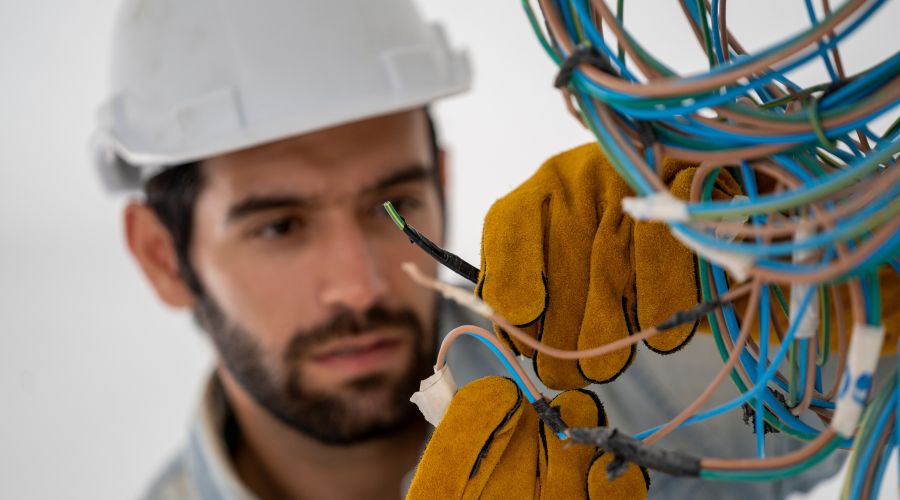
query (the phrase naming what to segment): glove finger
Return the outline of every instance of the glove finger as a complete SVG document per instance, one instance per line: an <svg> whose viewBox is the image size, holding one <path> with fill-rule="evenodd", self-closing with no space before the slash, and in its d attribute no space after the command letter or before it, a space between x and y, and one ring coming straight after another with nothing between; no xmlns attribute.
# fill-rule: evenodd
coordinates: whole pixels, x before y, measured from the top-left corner
<svg viewBox="0 0 900 500"><path fill-rule="evenodd" d="M533 498L537 489L539 442L539 419L536 413L527 407L522 413L517 426L500 460L494 468L489 481L485 485L479 498L491 499L526 498ZM470 493L467 488L466 497Z"/></svg>
<svg viewBox="0 0 900 500"><path fill-rule="evenodd" d="M564 185L563 194L551 199L549 209L552 216L548 222L548 240L545 244L547 259L547 287L550 292L548 307L538 334L542 344L565 350L575 350L578 346L578 336L588 294L588 282L585 278L590 273L590 243L596 230L598 207L592 197L601 188L599 179L594 170L599 169L593 148L581 147L568 154L577 155L576 159L568 159L570 167L581 167L582 173ZM553 389L564 390L584 387L590 383L579 370L577 360L563 360L537 352L534 357L534 370L543 383Z"/></svg>
<svg viewBox="0 0 900 500"><path fill-rule="evenodd" d="M540 169L534 177L512 192L494 203L485 218L482 240L482 262L476 294L514 325L525 325L533 323L543 314L547 304L547 294L543 275L545 267L543 244L544 239L543 214L549 194L537 179L540 174Z"/></svg>
<svg viewBox="0 0 900 500"><path fill-rule="evenodd" d="M578 339L578 349L590 349L623 338L637 330L633 324L631 310L634 304L634 293L631 278L631 261L630 250L627 244L632 223L629 219L622 219L622 213L604 214L604 219L597 231L592 247L589 294ZM609 382L624 371L634 358L635 349L633 345L628 348L617 350L603 356L579 359L579 367L584 376L597 383Z"/></svg>
<svg viewBox="0 0 900 500"><path fill-rule="evenodd" d="M611 481L607 478L606 467L613 458L612 454L600 451L592 460L587 477L587 483L588 499L606 499L610 498L621 499L646 499L650 483L649 475L646 470L632 463L628 464L625 473Z"/></svg>
<svg viewBox="0 0 900 500"><path fill-rule="evenodd" d="M568 499L585 498L585 483L591 459L597 451L595 447L565 442L559 439L542 422L540 435L543 451L541 462L541 499L554 499L563 498ZM593 427L606 425L606 415L602 405L595 394L586 390L565 391L550 402L551 406L558 408L562 418L570 427Z"/></svg>
<svg viewBox="0 0 900 500"><path fill-rule="evenodd" d="M526 357L532 358L534 354L534 349L511 335L495 323L491 323L496 334L511 350L516 355L522 355ZM538 339L543 319L539 319L530 325L518 327L522 331L533 338Z"/></svg>
<svg viewBox="0 0 900 500"><path fill-rule="evenodd" d="M697 284L696 263L693 253L672 236L668 226L661 222L637 221L634 230L634 252L638 318L639 324L644 328L659 324L676 312L693 307L701 298ZM646 340L645 344L651 349L662 354L674 352L684 346L688 342L698 326L699 320L672 328ZM671 191L678 198L687 199L696 168L686 168L675 174L671 184Z"/></svg>
<svg viewBox="0 0 900 500"><path fill-rule="evenodd" d="M459 498L471 495L477 497L506 448L523 412L523 395L512 380L502 377L486 377L467 384L455 395L439 425L435 430L418 466L406 499Z"/></svg>

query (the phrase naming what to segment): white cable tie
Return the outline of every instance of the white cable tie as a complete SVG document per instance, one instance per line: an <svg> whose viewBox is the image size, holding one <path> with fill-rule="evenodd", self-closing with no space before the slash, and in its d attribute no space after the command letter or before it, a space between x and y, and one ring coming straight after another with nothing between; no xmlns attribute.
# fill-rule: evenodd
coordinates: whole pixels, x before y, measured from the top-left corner
<svg viewBox="0 0 900 500"><path fill-rule="evenodd" d="M687 204L667 191L661 191L650 195L642 197L625 197L622 201L622 206L623 210L636 220L650 220L670 222L686 222L690 220L690 216L687 209Z"/></svg>
<svg viewBox="0 0 900 500"><path fill-rule="evenodd" d="M417 405L424 417L432 426L437 427L442 419L452 399L458 390L448 365L445 365L431 376L420 382L420 389L411 396L410 401Z"/></svg>
<svg viewBox="0 0 900 500"><path fill-rule="evenodd" d="M813 285L795 283L791 285L789 317L791 323L799 322L794 336L799 339L806 339L814 337L818 331L820 310L818 296L818 288ZM807 240L813 235L808 227L799 227L795 233L794 240L797 243ZM792 260L794 264L804 262L814 254L809 250L798 250L793 253ZM813 287L812 296L804 314L800 318L800 307L805 296L809 291Z"/></svg>
<svg viewBox="0 0 900 500"><path fill-rule="evenodd" d="M854 434L872 385L873 375L880 355L885 334L885 329L883 325L874 326L856 323L853 327L850 347L848 353L846 368L842 379L835 410L830 426L836 433L845 438L851 438Z"/></svg>
<svg viewBox="0 0 900 500"><path fill-rule="evenodd" d="M680 231L672 228L672 234L681 242L690 249L702 257L712 262L725 269L737 279L742 282L748 278L750 270L754 264L754 257L750 255L722 250L713 248L694 240Z"/></svg>
<svg viewBox="0 0 900 500"><path fill-rule="evenodd" d="M730 242L733 242L737 235L738 234L729 232L718 227L715 232L716 238ZM722 221L733 222L743 224L749 220L749 216L745 215L736 215L738 216L723 218ZM735 195L729 204L734 204L738 202L742 202L749 201L749 197L741 195Z"/></svg>

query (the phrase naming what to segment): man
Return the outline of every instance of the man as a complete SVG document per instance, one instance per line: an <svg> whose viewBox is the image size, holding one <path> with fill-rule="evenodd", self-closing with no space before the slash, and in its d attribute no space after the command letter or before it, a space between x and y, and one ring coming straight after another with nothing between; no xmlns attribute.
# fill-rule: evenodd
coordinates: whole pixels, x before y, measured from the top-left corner
<svg viewBox="0 0 900 500"><path fill-rule="evenodd" d="M188 448L149 491L153 498L398 498L403 477L414 467L426 435L426 425L408 398L430 373L435 355L439 303L400 272L400 264L409 260L433 275L437 264L400 235L380 205L390 199L409 221L440 242L443 231L444 160L425 106L434 99L466 89L470 75L463 55L449 51L438 30L423 23L409 2L300 2L293 0L265 4L131 0L123 6L114 37L113 96L103 108L98 136L101 168L115 187L143 187L144 199L132 201L125 209L125 232L129 248L162 302L191 310L216 347L219 362L204 399ZM488 362L466 354L459 359L490 367Z"/></svg>
<svg viewBox="0 0 900 500"><path fill-rule="evenodd" d="M113 94L101 110L97 159L110 187L144 191L124 209L128 247L163 303L191 310L216 347L219 362L203 397L188 445L149 490L148 498L397 498L419 455L428 430L408 399L433 362L437 333L468 321L405 278L398 265L409 260L433 276L436 265L398 233L380 207L391 199L409 223L442 244L444 163L426 107L434 99L464 90L469 82L465 59L448 49L438 31L424 25L408 1L276 0L263 3L228 1L129 0L122 8L114 37ZM666 364L642 355L634 367L601 392L611 418L632 433L663 421L701 390L705 379L695 375L721 366L711 349L692 359L688 352L703 351L702 343ZM450 362L469 364L453 370L459 383L495 369L483 350L455 348ZM651 495L668 496L718 490L696 481L679 482L655 475ZM751 453L752 435L742 432L743 448L734 445L732 428L744 426L737 418L724 424L726 439L707 440L703 451ZM697 435L688 430L671 438L672 447L697 451ZM664 385L681 382L680 397ZM738 485L744 494L760 491Z"/></svg>

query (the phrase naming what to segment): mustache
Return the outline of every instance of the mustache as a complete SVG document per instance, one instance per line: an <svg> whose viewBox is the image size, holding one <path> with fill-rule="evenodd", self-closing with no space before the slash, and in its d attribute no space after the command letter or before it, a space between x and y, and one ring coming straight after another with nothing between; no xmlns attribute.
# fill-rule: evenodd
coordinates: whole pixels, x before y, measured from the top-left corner
<svg viewBox="0 0 900 500"><path fill-rule="evenodd" d="M292 361L300 358L313 347L332 340L356 336L373 329L394 327L401 331L420 337L425 330L418 317L409 309L402 309L392 310L382 306L376 305L361 313L347 309L340 311L321 324L307 329L297 331L292 337L284 352L285 361Z"/></svg>

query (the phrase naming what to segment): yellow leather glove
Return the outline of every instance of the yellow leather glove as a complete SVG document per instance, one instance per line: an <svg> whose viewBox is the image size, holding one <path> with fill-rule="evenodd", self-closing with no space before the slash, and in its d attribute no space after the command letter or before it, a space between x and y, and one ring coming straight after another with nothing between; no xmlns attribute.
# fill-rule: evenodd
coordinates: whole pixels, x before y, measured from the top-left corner
<svg viewBox="0 0 900 500"><path fill-rule="evenodd" d="M593 142L558 155L545 162L531 178L492 206L484 222L479 282L475 293L513 324L523 326L543 344L567 350L587 349L611 342L658 323L678 311L689 308L699 302L694 255L674 238L663 223L634 221L621 210L621 199L634 194ZM610 381L623 371L632 360L636 349L623 349L604 356L580 360L559 360L539 353L497 331L513 349L532 358L537 375L549 387L562 390ZM687 200L695 167L688 163L666 159L662 177L675 196ZM647 346L660 353L671 353L686 344L697 326L689 323L645 340ZM716 197L720 199L741 192L731 177L723 173L717 182Z"/></svg>
<svg viewBox="0 0 900 500"><path fill-rule="evenodd" d="M418 466L407 497L414 500L487 498L516 499L645 498L649 487L649 478L644 470L633 464L628 465L623 475L612 481L606 479L606 465L613 457L607 453L599 453L595 447L577 444L568 446L546 428L514 382L502 377L485 377L464 386L455 396L431 439ZM569 426L593 426L606 425L606 416L602 406L593 393L578 390L561 393L550 404L560 410L562 418Z"/></svg>

